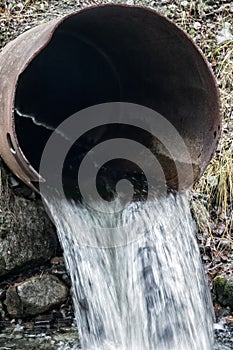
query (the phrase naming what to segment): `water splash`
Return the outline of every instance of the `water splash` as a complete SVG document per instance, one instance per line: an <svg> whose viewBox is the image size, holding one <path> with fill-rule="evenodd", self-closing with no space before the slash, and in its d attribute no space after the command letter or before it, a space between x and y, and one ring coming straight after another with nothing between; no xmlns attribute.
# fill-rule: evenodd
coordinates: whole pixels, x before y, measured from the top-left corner
<svg viewBox="0 0 233 350"><path fill-rule="evenodd" d="M195 238L195 226L190 213L188 198L187 194L177 195L171 194L165 198L150 200L143 204L134 202L127 205L121 214L115 218L115 225L122 227L130 221L134 222L138 215L144 224L140 226L141 233L136 241L130 241L124 246L119 246L110 248L96 247L80 244L80 238L85 226L85 235L96 233L100 234L99 228L107 225L102 212L94 215L84 207L54 199L47 204L56 224L60 240L63 247L66 264L72 280L76 321L81 336L81 347L86 350L95 350L99 349L110 350L151 350L155 349L164 350L211 350L213 346L213 319L212 306L201 263L199 251ZM62 346L59 350L66 350L70 348ZM135 229L139 229L139 225L135 225ZM100 226L96 229L97 221Z"/></svg>

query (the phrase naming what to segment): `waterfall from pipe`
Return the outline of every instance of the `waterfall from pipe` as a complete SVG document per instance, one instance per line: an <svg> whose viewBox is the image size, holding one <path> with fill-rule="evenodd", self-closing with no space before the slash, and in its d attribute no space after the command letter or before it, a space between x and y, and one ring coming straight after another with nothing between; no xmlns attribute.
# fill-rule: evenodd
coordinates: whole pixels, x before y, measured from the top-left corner
<svg viewBox="0 0 233 350"><path fill-rule="evenodd" d="M76 321L80 334L81 348L87 350L201 350L211 350L213 346L213 317L211 300L205 278L195 237L195 225L191 216L188 194L170 194L166 197L150 200L145 203L139 202L128 203L119 215L104 215L104 210L97 211L81 205L52 198L47 204L55 223L64 252L65 261L72 280L72 290ZM60 349L70 349L65 346Z"/></svg>

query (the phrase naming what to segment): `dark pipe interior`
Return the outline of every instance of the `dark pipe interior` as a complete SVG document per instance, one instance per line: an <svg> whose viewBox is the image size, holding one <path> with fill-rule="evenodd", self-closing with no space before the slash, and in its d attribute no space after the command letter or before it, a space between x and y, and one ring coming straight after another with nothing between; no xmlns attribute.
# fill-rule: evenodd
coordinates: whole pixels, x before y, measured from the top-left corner
<svg viewBox="0 0 233 350"><path fill-rule="evenodd" d="M15 107L16 132L21 149L33 167L38 171L41 155L46 142L52 132L50 129L57 126L70 115L89 106L106 102L120 101L136 103L152 108L164 116L176 127L188 146L193 161L199 172L207 165L211 156L213 145L220 129L216 119L218 111L215 88L210 74L203 59L186 36L170 22L150 11L136 8L126 8L119 6L97 8L81 12L65 20L56 31L51 41L33 60L19 78L16 94ZM75 161L80 162L85 152L101 141L114 137L126 137L138 140L150 148L154 138L135 128L110 126L96 128L85 135L75 152L81 156ZM118 178L124 177L120 170L125 168L122 161L120 168L118 163L112 166L112 172ZM167 179L174 177L175 170L169 162ZM23 117L22 114L34 116L36 123L30 118ZM135 173L144 176L135 167ZM49 126L47 129L39 123Z"/></svg>

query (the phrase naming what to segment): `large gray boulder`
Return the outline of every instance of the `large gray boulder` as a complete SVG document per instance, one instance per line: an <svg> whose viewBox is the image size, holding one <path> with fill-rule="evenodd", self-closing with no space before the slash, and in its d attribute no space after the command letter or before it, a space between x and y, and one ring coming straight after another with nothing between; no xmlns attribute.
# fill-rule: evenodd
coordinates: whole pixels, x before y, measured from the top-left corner
<svg viewBox="0 0 233 350"><path fill-rule="evenodd" d="M29 266L38 265L46 261L55 255L58 243L55 229L45 211L41 200L37 199L29 199L22 195L15 195L14 190L10 188L9 181L10 174L8 174L6 169L0 164L0 276L6 275L13 272ZM23 190L24 188L22 184L16 188L18 191L21 185ZM26 192L31 190L25 187Z"/></svg>
<svg viewBox="0 0 233 350"><path fill-rule="evenodd" d="M34 316L49 310L53 307L58 305L65 301L68 296L69 291L67 287L61 280L56 277L52 275L45 275L41 276L36 276L28 279L20 283L18 283L8 288L6 295L5 305L7 306L7 310L9 314L13 317L21 317Z"/></svg>

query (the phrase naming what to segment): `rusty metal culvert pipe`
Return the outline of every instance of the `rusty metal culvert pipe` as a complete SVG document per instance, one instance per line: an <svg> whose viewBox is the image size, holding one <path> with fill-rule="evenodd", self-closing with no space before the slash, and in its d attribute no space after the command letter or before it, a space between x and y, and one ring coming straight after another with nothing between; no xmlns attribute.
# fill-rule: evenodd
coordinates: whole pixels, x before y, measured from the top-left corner
<svg viewBox="0 0 233 350"><path fill-rule="evenodd" d="M216 148L221 129L221 121L218 90L212 73L205 58L190 38L178 27L161 15L150 9L121 5L102 5L84 9L29 30L8 44L3 50L0 56L0 153L4 161L17 176L34 190L38 190L37 182L42 180L38 173L41 156L45 145L52 132L66 117L85 108L101 103L122 101L134 103L151 108L167 118L176 128L184 140L191 156L194 172L194 182L200 177L208 164ZM164 170L168 187L177 188L175 169L167 159L159 159ZM111 130L104 126L102 132L91 131L83 141L97 138L97 142L104 140L103 136L98 139L98 135L110 135L114 137ZM118 134L128 137L130 132L126 126L118 130ZM188 178L183 188L191 186ZM53 126L46 128L42 125Z"/></svg>

